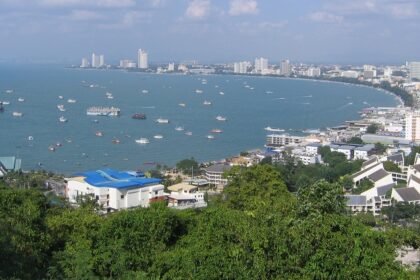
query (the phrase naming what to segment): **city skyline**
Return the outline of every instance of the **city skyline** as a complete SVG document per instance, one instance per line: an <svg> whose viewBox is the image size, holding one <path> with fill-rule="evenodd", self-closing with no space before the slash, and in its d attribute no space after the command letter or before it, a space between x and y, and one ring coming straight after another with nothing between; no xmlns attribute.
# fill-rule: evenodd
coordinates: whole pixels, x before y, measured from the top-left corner
<svg viewBox="0 0 420 280"><path fill-rule="evenodd" d="M399 1L381 0L357 1L300 1L214 0L181 0L177 1L153 0L42 0L22 1L0 0L0 36L4 37L0 60L75 62L93 52L104 54L107 61L115 63L124 57L136 60L135 54L140 46L148 51L150 62L179 61L195 59L204 63L252 60L261 56L277 63L286 58L292 61L323 63L399 63L420 60L420 55L417 49L420 39L416 32L420 26L420 2L411 0Z"/></svg>

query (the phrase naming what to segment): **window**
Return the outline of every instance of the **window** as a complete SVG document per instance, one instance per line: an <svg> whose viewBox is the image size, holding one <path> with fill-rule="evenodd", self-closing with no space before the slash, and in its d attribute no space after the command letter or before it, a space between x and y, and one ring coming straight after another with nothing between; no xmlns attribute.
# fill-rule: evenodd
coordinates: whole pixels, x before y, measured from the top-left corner
<svg viewBox="0 0 420 280"><path fill-rule="evenodd" d="M96 201L100 200L99 199L99 196L97 194L95 197Z"/></svg>
<svg viewBox="0 0 420 280"><path fill-rule="evenodd" d="M124 195L121 195L121 199L124 199Z"/></svg>
<svg viewBox="0 0 420 280"><path fill-rule="evenodd" d="M155 191L155 195L158 195L158 191Z"/></svg>

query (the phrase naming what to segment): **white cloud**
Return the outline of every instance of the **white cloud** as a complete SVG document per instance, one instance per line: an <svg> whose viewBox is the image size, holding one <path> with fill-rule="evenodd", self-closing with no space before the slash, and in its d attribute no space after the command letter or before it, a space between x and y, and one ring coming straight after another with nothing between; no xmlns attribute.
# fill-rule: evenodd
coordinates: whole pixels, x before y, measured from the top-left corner
<svg viewBox="0 0 420 280"><path fill-rule="evenodd" d="M258 12L258 4L256 0L231 0L230 5L229 14L235 16L246 14L257 14Z"/></svg>
<svg viewBox="0 0 420 280"><path fill-rule="evenodd" d="M85 10L76 10L72 11L68 18L71 20L78 21L87 21L99 19L103 18L104 17L100 14L96 12Z"/></svg>
<svg viewBox="0 0 420 280"><path fill-rule="evenodd" d="M414 4L408 3L401 3L397 4L390 4L384 7L389 12L392 17L399 19L407 19L419 16L419 12Z"/></svg>
<svg viewBox="0 0 420 280"><path fill-rule="evenodd" d="M40 5L48 7L65 6L86 6L107 7L130 7L135 5L136 4L136 0L39 0Z"/></svg>
<svg viewBox="0 0 420 280"><path fill-rule="evenodd" d="M189 3L189 4L185 13L185 14L188 18L195 19L202 19L206 17L209 14L210 10L210 1L208 0L194 0Z"/></svg>
<svg viewBox="0 0 420 280"><path fill-rule="evenodd" d="M320 11L322 12L316 12L309 15L308 17L311 21L325 23L339 23L343 21L343 16L342 16Z"/></svg>

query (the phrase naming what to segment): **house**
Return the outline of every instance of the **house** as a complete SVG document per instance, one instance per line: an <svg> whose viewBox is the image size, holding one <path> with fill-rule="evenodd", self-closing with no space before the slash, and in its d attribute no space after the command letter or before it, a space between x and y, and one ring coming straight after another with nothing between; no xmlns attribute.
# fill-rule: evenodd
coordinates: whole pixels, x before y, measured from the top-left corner
<svg viewBox="0 0 420 280"><path fill-rule="evenodd" d="M354 151L355 147L350 145L343 145L335 144L331 144L330 147L331 151L335 152L339 152L345 154L347 160L349 160L353 159L354 155Z"/></svg>
<svg viewBox="0 0 420 280"><path fill-rule="evenodd" d="M161 179L151 178L146 178L143 173L132 171L119 171L111 169L105 169L103 170L90 171L77 174L70 178L66 178L67 185L66 190L67 197L70 203L77 204L84 196L89 196L93 199L108 212L135 207L148 207L151 202L157 201L165 199L164 191L164 187L161 183Z"/></svg>
<svg viewBox="0 0 420 280"><path fill-rule="evenodd" d="M13 171L18 172L16 171L21 171L21 166L22 162L21 159L17 158L13 156L9 156L7 157L0 157L0 178L5 177L3 176L7 174L7 172Z"/></svg>
<svg viewBox="0 0 420 280"><path fill-rule="evenodd" d="M404 157L403 153L398 153L396 154L390 155L386 157L385 156L386 161L390 161L397 165L399 168L404 167Z"/></svg>
<svg viewBox="0 0 420 280"><path fill-rule="evenodd" d="M311 143L305 146L305 152L310 155L314 155L318 154L318 148L323 146L319 143Z"/></svg>
<svg viewBox="0 0 420 280"><path fill-rule="evenodd" d="M209 183L210 184L215 186L219 186L223 187L227 185L228 181L226 178L222 178L224 172L228 171L232 168L230 165L226 164L216 164L208 167L204 169L205 173L205 178Z"/></svg>
<svg viewBox="0 0 420 280"><path fill-rule="evenodd" d="M177 209L198 208L206 207L208 205L207 204L204 199L204 193L200 192L187 193L181 192L171 192L171 193L168 197L168 207L174 208Z"/></svg>
<svg viewBox="0 0 420 280"><path fill-rule="evenodd" d="M347 199L346 204L349 210L353 213L371 213L376 216L380 214L382 206L383 207L388 206L390 205L390 201L389 199L378 197L380 196L370 197L370 198L365 195L345 195L344 197Z"/></svg>
<svg viewBox="0 0 420 280"><path fill-rule="evenodd" d="M392 174L384 170L383 163L376 163L352 175L351 177L353 181L356 186L360 184L363 179L367 179L371 180L374 184L374 187L379 187L391 184L394 182L392 176Z"/></svg>
<svg viewBox="0 0 420 280"><path fill-rule="evenodd" d="M397 201L398 202L406 202L412 204L419 204L420 202L420 194L416 188L412 187L407 187L405 188L394 188L392 191L391 198Z"/></svg>
<svg viewBox="0 0 420 280"><path fill-rule="evenodd" d="M354 155L353 159L357 160L359 159L366 160L373 154L375 150L375 146L371 144L370 144L359 147L356 147L354 150Z"/></svg>

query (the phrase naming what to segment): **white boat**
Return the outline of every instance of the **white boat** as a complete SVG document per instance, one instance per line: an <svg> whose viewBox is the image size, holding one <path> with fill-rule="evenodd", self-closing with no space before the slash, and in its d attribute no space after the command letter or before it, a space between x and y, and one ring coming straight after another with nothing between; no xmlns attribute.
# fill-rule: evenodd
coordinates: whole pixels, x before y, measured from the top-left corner
<svg viewBox="0 0 420 280"><path fill-rule="evenodd" d="M10 102L8 101L0 101L2 104L3 105L10 105Z"/></svg>
<svg viewBox="0 0 420 280"><path fill-rule="evenodd" d="M157 134L159 135L154 135L153 138L158 139L163 139L163 135Z"/></svg>
<svg viewBox="0 0 420 280"><path fill-rule="evenodd" d="M6 90L5 91L5 92L10 94L14 92L14 90L12 89L8 89Z"/></svg>
<svg viewBox="0 0 420 280"><path fill-rule="evenodd" d="M33 141L34 139L34 137L32 136L28 136L28 141Z"/></svg>
<svg viewBox="0 0 420 280"><path fill-rule="evenodd" d="M59 119L59 121L63 123L69 121L63 116L62 115Z"/></svg>
<svg viewBox="0 0 420 280"><path fill-rule="evenodd" d="M142 93L146 94L146 93L150 92L149 91L145 89L141 91L143 92Z"/></svg>
<svg viewBox="0 0 420 280"><path fill-rule="evenodd" d="M22 112L18 112L16 111L11 114L15 117L22 117L23 115L23 113Z"/></svg>
<svg viewBox="0 0 420 280"><path fill-rule="evenodd" d="M197 89L194 91L197 93L203 93L203 90Z"/></svg>
<svg viewBox="0 0 420 280"><path fill-rule="evenodd" d="M18 98L19 103L20 102L24 102L25 100L26 99L19 97L21 98Z"/></svg>
<svg viewBox="0 0 420 280"><path fill-rule="evenodd" d="M99 137L102 137L103 135L104 134L100 131L96 131L98 132L95 132L95 135Z"/></svg>
<svg viewBox="0 0 420 280"><path fill-rule="evenodd" d="M212 102L210 101L205 100L203 103L203 105L208 105L206 106L211 105L212 105Z"/></svg>
<svg viewBox="0 0 420 280"><path fill-rule="evenodd" d="M61 112L65 112L67 110L63 107L65 106L61 104L59 105L57 105L57 107Z"/></svg>
<svg viewBox="0 0 420 280"><path fill-rule="evenodd" d="M220 95L224 95L225 93L222 91L219 92Z"/></svg>
<svg viewBox="0 0 420 280"><path fill-rule="evenodd" d="M182 107L186 107L186 104L184 103L179 103L178 105Z"/></svg>
<svg viewBox="0 0 420 280"><path fill-rule="evenodd" d="M187 131L186 133L185 131L185 135L190 136L192 136L192 132L191 131Z"/></svg>
<svg viewBox="0 0 420 280"><path fill-rule="evenodd" d="M264 130L274 132L282 132L286 131L284 129L276 128L272 128L268 126L269 127L265 127Z"/></svg>
<svg viewBox="0 0 420 280"><path fill-rule="evenodd" d="M115 98L111 95L108 95L107 97L108 99L112 99Z"/></svg>
<svg viewBox="0 0 420 280"><path fill-rule="evenodd" d="M211 133L221 133L224 132L220 129L213 129L212 128Z"/></svg>
<svg viewBox="0 0 420 280"><path fill-rule="evenodd" d="M157 123L162 124L168 124L169 122L169 120L167 119L162 118L158 118L156 121Z"/></svg>
<svg viewBox="0 0 420 280"><path fill-rule="evenodd" d="M70 103L76 103L76 100L74 99L68 99L67 102Z"/></svg>
<svg viewBox="0 0 420 280"><path fill-rule="evenodd" d="M57 97L60 99L64 99L64 97L60 95L60 96Z"/></svg>
<svg viewBox="0 0 420 280"><path fill-rule="evenodd" d="M180 126L178 126L174 128L176 129L174 130L179 131L184 131L184 128Z"/></svg>
<svg viewBox="0 0 420 280"><path fill-rule="evenodd" d="M207 135L206 138L211 140L215 138L213 135Z"/></svg>
<svg viewBox="0 0 420 280"><path fill-rule="evenodd" d="M219 116L216 117L216 120L221 121L227 121L227 118L219 115Z"/></svg>
<svg viewBox="0 0 420 280"><path fill-rule="evenodd" d="M141 139L136 139L135 142L139 144L148 144L151 142L146 138L139 138Z"/></svg>

